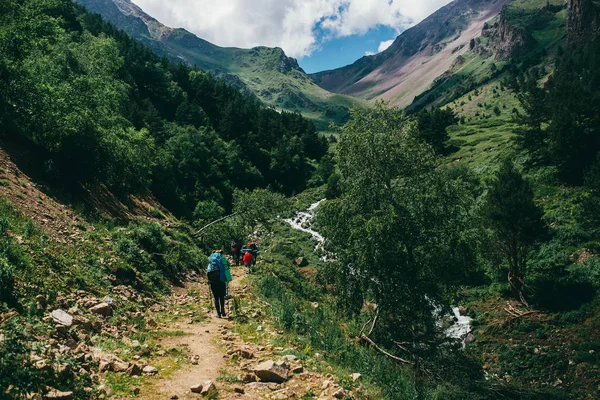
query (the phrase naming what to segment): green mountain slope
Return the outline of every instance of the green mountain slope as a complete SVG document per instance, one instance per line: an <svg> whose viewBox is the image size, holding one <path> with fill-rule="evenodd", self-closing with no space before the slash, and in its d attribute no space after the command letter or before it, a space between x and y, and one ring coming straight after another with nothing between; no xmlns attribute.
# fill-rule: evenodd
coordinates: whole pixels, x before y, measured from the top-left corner
<svg viewBox="0 0 600 400"><path fill-rule="evenodd" d="M317 86L299 66L296 60L286 56L282 49L278 48L257 47L252 49L224 48L212 44L183 29L175 29L165 26L128 0L76 0L90 11L95 12L156 52L173 60L181 60L209 71L215 76L240 89L247 94L255 96L266 104L277 109L300 112L314 121L319 129L326 130L330 122L341 123L347 121L349 108L360 105L361 101L346 96L333 94Z"/></svg>

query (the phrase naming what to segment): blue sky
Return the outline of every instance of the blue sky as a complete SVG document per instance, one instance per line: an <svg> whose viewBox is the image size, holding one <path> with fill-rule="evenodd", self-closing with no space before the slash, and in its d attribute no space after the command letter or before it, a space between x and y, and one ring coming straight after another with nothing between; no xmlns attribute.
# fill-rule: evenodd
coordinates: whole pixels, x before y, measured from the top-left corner
<svg viewBox="0 0 600 400"><path fill-rule="evenodd" d="M291 57L298 59L301 66L309 73L347 65L369 52L376 53L380 48L380 43L395 39L399 33L416 24L451 0L217 0L131 0L146 12L164 24L174 28L183 28L210 42L223 47L251 48L257 46L280 47Z"/></svg>
<svg viewBox="0 0 600 400"><path fill-rule="evenodd" d="M359 34L333 39L322 44L320 49L316 50L310 55L298 59L300 66L308 73L312 73L341 67L352 63L363 56L368 52L376 54L381 43L393 40L397 37L398 33L396 29L380 25L371 29L365 34Z"/></svg>

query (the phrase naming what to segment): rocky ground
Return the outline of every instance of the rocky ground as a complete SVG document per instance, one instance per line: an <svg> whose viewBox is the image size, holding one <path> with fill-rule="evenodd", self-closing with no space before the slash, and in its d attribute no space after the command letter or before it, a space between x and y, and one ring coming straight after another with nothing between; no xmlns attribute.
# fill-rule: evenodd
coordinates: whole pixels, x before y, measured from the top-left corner
<svg viewBox="0 0 600 400"><path fill-rule="evenodd" d="M93 398L187 399L206 398L233 399L277 399L300 398L338 399L360 397L360 373L346 378L357 383L355 393L344 390L333 375L324 374L324 362L319 354L311 355L282 342L283 332L275 329L263 303L250 293L245 267L233 267L234 279L230 286L229 318L218 319L210 303L209 290L203 277L191 275L183 287L175 287L163 301L157 302L140 296L133 288L123 285L112 288L113 295L100 298L81 290L57 299L58 308L46 309L45 299L40 295L37 306L48 314L43 319L51 328L49 340L40 338L42 351L31 356L37 369L52 368L59 374L66 369L73 368L71 364L60 364L63 355L78 360L79 374L89 380L85 391ZM74 399L73 392L51 389L44 399Z"/></svg>

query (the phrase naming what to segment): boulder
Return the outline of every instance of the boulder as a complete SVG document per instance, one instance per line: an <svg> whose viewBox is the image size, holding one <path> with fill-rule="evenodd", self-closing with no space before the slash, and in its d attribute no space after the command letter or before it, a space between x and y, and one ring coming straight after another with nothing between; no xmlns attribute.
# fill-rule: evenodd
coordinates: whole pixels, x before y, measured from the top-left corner
<svg viewBox="0 0 600 400"><path fill-rule="evenodd" d="M217 389L215 385L212 381L208 380L202 385L202 389L200 393L202 396L209 397L216 395L217 391Z"/></svg>
<svg viewBox="0 0 600 400"><path fill-rule="evenodd" d="M344 389L343 388L339 388L338 390L334 392L333 397L337 399L341 399L345 398L346 394Z"/></svg>
<svg viewBox="0 0 600 400"><path fill-rule="evenodd" d="M76 326L85 331L91 331L92 327L92 325L89 319L85 317L77 315L73 317L73 322Z"/></svg>
<svg viewBox="0 0 600 400"><path fill-rule="evenodd" d="M464 341L466 343L471 343L475 341L475 337L472 333L468 333L465 338Z"/></svg>
<svg viewBox="0 0 600 400"><path fill-rule="evenodd" d="M289 365L281 360L277 363L271 360L268 360L256 366L253 371L260 380L264 382L271 382L280 383L284 382L288 379Z"/></svg>
<svg viewBox="0 0 600 400"><path fill-rule="evenodd" d="M355 382L360 381L362 379L362 375L359 373L354 373L350 375L350 377L354 383Z"/></svg>
<svg viewBox="0 0 600 400"><path fill-rule="evenodd" d="M158 369L152 366L145 366L142 371L144 374L149 375L155 375L158 373Z"/></svg>
<svg viewBox="0 0 600 400"><path fill-rule="evenodd" d="M467 316L468 310L463 306L459 306L458 309L459 315L462 316Z"/></svg>
<svg viewBox="0 0 600 400"><path fill-rule="evenodd" d="M90 308L90 311L93 313L99 314L107 317L112 315L112 309L111 305L105 302L102 302Z"/></svg>
<svg viewBox="0 0 600 400"><path fill-rule="evenodd" d="M57 310L52 311L50 315L53 321L58 324L60 325L67 326L71 326L73 322L73 317L65 311L61 309L57 309Z"/></svg>
<svg viewBox="0 0 600 400"><path fill-rule="evenodd" d="M126 371L129 376L139 376L142 374L142 370L143 370L142 366L137 364L131 364L127 369L127 371Z"/></svg>
<svg viewBox="0 0 600 400"><path fill-rule="evenodd" d="M191 385L190 389L192 393L198 393L198 394L202 392L203 386L202 384L197 384L192 386Z"/></svg>

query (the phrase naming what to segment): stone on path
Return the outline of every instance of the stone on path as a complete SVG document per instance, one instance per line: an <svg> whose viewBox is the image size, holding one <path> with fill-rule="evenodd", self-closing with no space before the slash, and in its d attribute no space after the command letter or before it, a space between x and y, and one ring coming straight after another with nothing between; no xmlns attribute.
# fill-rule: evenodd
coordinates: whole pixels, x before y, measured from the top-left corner
<svg viewBox="0 0 600 400"><path fill-rule="evenodd" d="M272 360L268 360L256 366L253 371L260 380L266 382L271 382L280 383L285 382L288 378L289 369L289 365L282 360L276 363Z"/></svg>
<svg viewBox="0 0 600 400"><path fill-rule="evenodd" d="M354 383L355 382L360 381L362 379L362 375L359 373L354 373L350 375L350 377Z"/></svg>
<svg viewBox="0 0 600 400"><path fill-rule="evenodd" d="M144 374L149 375L155 375L158 373L158 369L152 366L145 366L142 371L143 371Z"/></svg>
<svg viewBox="0 0 600 400"><path fill-rule="evenodd" d="M205 397L211 396L217 393L217 389L215 385L212 381L208 380L203 383L201 392L200 392L202 396L207 396Z"/></svg>
<svg viewBox="0 0 600 400"><path fill-rule="evenodd" d="M201 393L203 388L203 385L201 384L198 384L191 386L190 389L192 393Z"/></svg>

